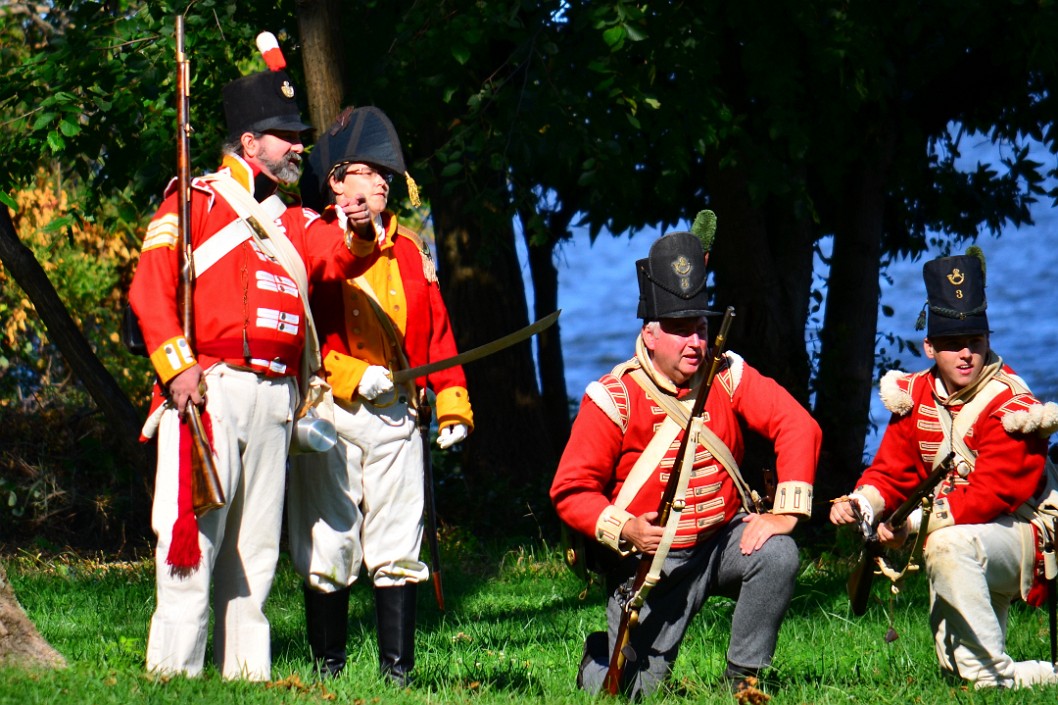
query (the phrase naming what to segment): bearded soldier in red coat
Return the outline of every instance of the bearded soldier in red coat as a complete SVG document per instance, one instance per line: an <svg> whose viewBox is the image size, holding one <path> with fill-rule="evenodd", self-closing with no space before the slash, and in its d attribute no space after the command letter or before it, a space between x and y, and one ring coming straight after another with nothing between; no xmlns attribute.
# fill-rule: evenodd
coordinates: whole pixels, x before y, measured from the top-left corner
<svg viewBox="0 0 1058 705"><path fill-rule="evenodd" d="M632 579L642 558L666 551L659 584L649 592L631 636L621 689L635 699L655 691L670 673L690 622L711 594L737 596L725 674L733 690L745 685L771 663L781 622L791 597L799 564L797 548L789 533L811 513L813 481L821 437L819 427L801 405L773 380L763 376L736 354L728 351L705 404L704 429L689 452L693 458L681 512L673 511L675 534L668 545L664 527L655 525L660 497L671 472L686 422L669 411L675 404L689 410L709 365L705 255L699 239L690 233L671 233L654 242L648 258L637 262L640 291L639 316L643 321L634 357L588 387L552 485L551 496L561 520L590 539L613 560L606 577L608 632L588 635L577 685L597 693L603 684ZM779 483L772 511L760 513L737 468L744 454L743 425L774 443Z"/></svg>
<svg viewBox="0 0 1058 705"><path fill-rule="evenodd" d="M158 377L154 407L143 434L158 437L158 463L151 523L157 536L156 560L157 604L151 620L146 667L154 673L197 675L203 670L212 590L215 611L214 655L222 677L267 680L270 676L270 630L263 610L278 559L286 462L309 319L307 281L352 277L363 270L377 253L373 238L361 239L321 220L316 213L298 206L289 208L277 195L277 184L298 181L305 126L298 112L293 84L281 66L230 82L223 91L228 137L220 170L191 182L190 230L196 279L193 284L193 331L184 331L178 304L178 197L172 185L147 230L129 297ZM196 519L191 497L190 432L182 418L189 405L201 407L226 505ZM349 220L366 222L368 213L362 203L349 206Z"/></svg>
<svg viewBox="0 0 1058 705"><path fill-rule="evenodd" d="M923 348L933 367L916 373L888 372L880 383L880 396L892 415L874 460L859 479L855 492L834 503L829 517L834 524L863 523L868 530L898 507L944 458L954 451L953 471L938 486L930 514L917 511L897 534L884 522L877 525L877 535L884 545L901 545L909 533L924 534L923 558L930 585L930 619L941 669L980 687L1018 687L1058 682L1051 662L1014 660L1006 652L1006 624L1010 603L1019 597L1040 605L1048 588L1039 578L1040 551L1049 526L1034 527L1036 499L1044 487L1047 437L1058 428L1058 405L1038 402L1022 379L990 348L983 256L962 255L931 260L922 267L928 298L928 326Z"/></svg>
<svg viewBox="0 0 1058 705"><path fill-rule="evenodd" d="M429 578L429 568L420 560L424 504L424 450L417 423L417 396L428 391L436 395L437 445L444 449L464 440L474 425L463 369L457 366L432 373L405 385L394 385L392 372L450 358L458 353L428 246L387 209L392 179L406 172L400 143L389 117L374 106L345 110L314 148L301 189L306 198L325 199L324 220L342 223L347 219L342 207L350 201L366 201L371 219L357 229L378 243L380 254L363 276L314 288L312 300L323 350L324 369L334 394L337 445L326 454L298 457L292 467L287 497L291 553L296 569L303 578L308 642L318 671L324 678L340 675L346 663L347 624L350 588L364 568L374 591L380 671L394 682L407 685L414 663L417 585ZM414 182L407 178L414 203Z"/></svg>

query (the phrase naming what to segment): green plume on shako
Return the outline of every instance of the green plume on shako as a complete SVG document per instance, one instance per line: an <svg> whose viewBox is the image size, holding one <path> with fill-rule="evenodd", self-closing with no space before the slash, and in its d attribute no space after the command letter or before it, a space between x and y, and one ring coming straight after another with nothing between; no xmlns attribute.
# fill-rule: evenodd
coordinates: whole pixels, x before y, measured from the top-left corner
<svg viewBox="0 0 1058 705"><path fill-rule="evenodd" d="M986 282L987 276L986 259L983 251L981 247L977 245L971 245L966 249L965 254L979 259L981 263L982 274Z"/></svg>
<svg viewBox="0 0 1058 705"><path fill-rule="evenodd" d="M691 227L691 232L699 239L706 254L710 252L712 246L715 239L717 224L717 218L714 212L710 210L699 211Z"/></svg>

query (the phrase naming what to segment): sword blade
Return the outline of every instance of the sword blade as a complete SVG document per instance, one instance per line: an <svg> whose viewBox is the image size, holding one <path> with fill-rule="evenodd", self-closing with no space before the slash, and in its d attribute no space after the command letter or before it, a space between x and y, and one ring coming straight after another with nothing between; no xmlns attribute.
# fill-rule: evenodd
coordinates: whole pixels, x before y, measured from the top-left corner
<svg viewBox="0 0 1058 705"><path fill-rule="evenodd" d="M399 385L411 380L452 367L472 362L510 347L531 337L553 325L561 313L560 309L525 327L485 344L451 357L409 369L393 371L391 376L395 385Z"/></svg>

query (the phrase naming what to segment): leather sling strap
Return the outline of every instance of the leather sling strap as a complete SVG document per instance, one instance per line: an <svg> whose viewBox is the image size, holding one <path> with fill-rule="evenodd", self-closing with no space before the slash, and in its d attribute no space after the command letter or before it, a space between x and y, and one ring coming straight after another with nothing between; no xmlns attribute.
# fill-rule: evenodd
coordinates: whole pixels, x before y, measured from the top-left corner
<svg viewBox="0 0 1058 705"><path fill-rule="evenodd" d="M637 608L642 606L648 593L660 581L662 569L677 532L684 505L682 501L673 503L662 537L651 561L650 567L639 590L633 597L629 604ZM680 471L675 497L684 498L692 471L695 453L687 452L684 456L681 468L673 468L673 472ZM688 443L696 444L700 442L699 435L704 426L701 416L691 419L687 429Z"/></svg>
<svg viewBox="0 0 1058 705"><path fill-rule="evenodd" d="M737 463L726 444L710 429L703 422L697 441L706 448L728 473L739 492L745 511L757 513L760 499L758 494L750 487L741 474ZM685 405L685 401L693 402L693 398L684 401L678 400L671 396L664 394L642 369L632 371L631 376L658 405L682 428L688 425L689 410Z"/></svg>
<svg viewBox="0 0 1058 705"><path fill-rule="evenodd" d="M274 221L283 211L278 207L284 205L276 194L259 204L246 189L223 171L205 177L233 208L239 217L249 225L255 239L264 250L272 255L297 284L305 316L305 344L302 357L300 381L303 396L310 378L322 365L319 343L308 299L308 278L301 255Z"/></svg>

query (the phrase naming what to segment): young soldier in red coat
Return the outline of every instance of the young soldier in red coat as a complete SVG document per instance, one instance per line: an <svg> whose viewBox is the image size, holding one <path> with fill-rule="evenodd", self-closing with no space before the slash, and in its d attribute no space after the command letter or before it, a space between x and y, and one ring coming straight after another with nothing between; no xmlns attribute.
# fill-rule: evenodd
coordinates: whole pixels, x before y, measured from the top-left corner
<svg viewBox="0 0 1058 705"><path fill-rule="evenodd" d="M361 229L380 245L380 256L362 277L315 287L311 300L323 349L325 372L334 394L338 443L329 453L295 458L289 483L288 508L290 543L295 568L303 577L308 640L317 668L324 677L339 675L345 666L349 593L363 566L374 588L381 673L405 686L414 663L416 585L428 578L430 570L419 559L423 530L424 484L423 447L416 423L415 394L435 392L439 447L446 448L465 439L474 424L462 368L455 366L395 388L390 372L452 357L457 351L428 247L386 209L393 176L406 173L400 144L390 120L375 106L345 110L314 148L301 189L306 198L325 196L332 204L325 209L323 218L341 223L346 218L340 206L350 201L366 201L372 220Z"/></svg>
<svg viewBox="0 0 1058 705"><path fill-rule="evenodd" d="M190 232L196 278L193 285L193 330L186 336L178 305L178 207L174 184L148 227L129 295L160 383L155 388L155 405L143 435L158 437L158 463L151 523L157 535L157 601L147 645L147 668L155 673L197 675L203 668L212 589L215 609L214 650L216 664L225 678L269 679L270 675L269 624L263 612L278 557L286 460L306 332L305 281L354 276L371 262L365 256L377 253L373 240L349 236L302 207L287 208L276 194L278 182L295 183L300 173L303 129L292 84L282 68L240 78L224 87L224 105L229 134L221 167L216 173L193 180L190 197ZM196 519L191 500L190 435L182 418L189 404L201 406L226 505ZM350 219L367 223L366 208L350 207Z"/></svg>
<svg viewBox="0 0 1058 705"><path fill-rule="evenodd" d="M875 523L893 511L952 450L956 453L952 473L939 485L925 528L918 510L897 535L884 522L877 526L878 537L887 545L900 545L910 533L926 532L923 557L930 584L930 619L941 668L981 687L1019 687L1058 681L1050 662L1012 660L1005 648L1007 616L1010 602L1020 597L1039 605L1047 587L1035 581L1038 537L1031 522L1033 499L1043 484L1047 437L1058 428L1058 404L1040 404L1023 381L990 349L983 258L964 255L931 260L922 267L928 298L928 328L923 347L934 367L912 374L891 371L881 381L879 393L892 415L875 459L858 481L855 492L832 506L830 517L834 524Z"/></svg>
<svg viewBox="0 0 1058 705"><path fill-rule="evenodd" d="M705 406L704 426L716 436L696 443L682 513L673 511L676 531L670 547L663 544L664 527L655 525L659 501L684 432L683 425L669 418L664 405L678 403L689 409L710 362L705 260L701 242L691 233L671 233L654 242L648 258L637 262L640 291L639 317L644 321L633 358L588 387L550 491L560 519L610 552L617 565L606 576L609 632L589 635L577 683L591 693L601 689L635 569L644 556L667 550L659 584L650 591L632 634L622 690L636 699L657 689L670 672L691 619L711 594L739 596L732 623L726 676L734 689L771 663L779 629L792 594L799 560L791 534L799 519L810 516L813 483L821 436L817 423L783 388L751 367L735 353L727 353ZM774 442L779 483L772 512L758 513L734 476L745 448L740 423Z"/></svg>

